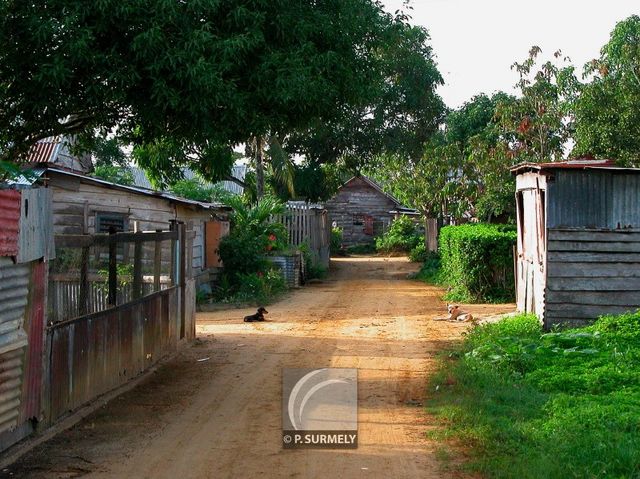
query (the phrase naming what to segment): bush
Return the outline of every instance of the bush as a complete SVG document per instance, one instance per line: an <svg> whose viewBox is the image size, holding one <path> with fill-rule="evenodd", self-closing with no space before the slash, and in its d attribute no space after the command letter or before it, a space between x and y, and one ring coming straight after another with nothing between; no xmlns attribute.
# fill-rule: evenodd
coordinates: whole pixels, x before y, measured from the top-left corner
<svg viewBox="0 0 640 479"><path fill-rule="evenodd" d="M409 258L411 262L419 262L423 263L428 259L428 255L424 241L419 242L409 253Z"/></svg>
<svg viewBox="0 0 640 479"><path fill-rule="evenodd" d="M330 247L330 251L331 255L337 255L342 253L343 230L339 227L335 227L331 229Z"/></svg>
<svg viewBox="0 0 640 479"><path fill-rule="evenodd" d="M371 243L362 243L360 244L352 245L345 248L344 251L346 254L363 255L367 255L375 253L376 251L375 245Z"/></svg>
<svg viewBox="0 0 640 479"><path fill-rule="evenodd" d="M443 282L441 276L441 262L439 253L435 252L428 252L425 256L423 264L419 272L414 275L411 279L417 279L426 283L437 284L442 284Z"/></svg>
<svg viewBox="0 0 640 479"><path fill-rule="evenodd" d="M640 418L640 313L600 318L593 326L543 333L536 316L522 315L472 329L460 350L451 352L459 360L445 363L431 385L434 392L428 408L445 420L447 434L455 436L471 446L472 458L471 467L488 478L636 477L640 467Z"/></svg>
<svg viewBox="0 0 640 479"><path fill-rule="evenodd" d="M423 237L419 232L417 227L410 217L406 216L401 216L392 222L387 232L380 237L376 238L375 242L377 251L383 253L408 253L420 243L424 241Z"/></svg>
<svg viewBox="0 0 640 479"><path fill-rule="evenodd" d="M465 302L482 301L514 301L515 293L513 266L513 246L516 241L515 227L507 225L493 225L477 224L475 225L448 226L441 229L439 243L442 266L442 280L452 288L447 296L448 300Z"/></svg>
<svg viewBox="0 0 640 479"><path fill-rule="evenodd" d="M252 208L242 203L240 199L230 199L235 212L231 213L232 228L230 234L222 239L219 246L219 255L225 265L218 290L218 299L233 299L247 302L253 293L255 301L266 302L268 295L279 290L279 285L282 279L280 273L274 273L272 266L266 259L266 255L285 248L287 244L286 230L283 224L269 222L272 214L281 214L284 210L283 204L270 198L266 198Z"/></svg>
<svg viewBox="0 0 640 479"><path fill-rule="evenodd" d="M115 165L100 165L95 167L93 174L93 176L106 181L125 186L130 186L134 184L134 178L133 174L129 168Z"/></svg>

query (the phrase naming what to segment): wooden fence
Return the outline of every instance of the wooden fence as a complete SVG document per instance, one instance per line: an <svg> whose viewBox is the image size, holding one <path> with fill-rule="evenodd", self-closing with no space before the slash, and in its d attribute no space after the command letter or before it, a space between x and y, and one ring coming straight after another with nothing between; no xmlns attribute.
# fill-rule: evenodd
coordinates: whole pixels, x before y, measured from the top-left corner
<svg viewBox="0 0 640 479"><path fill-rule="evenodd" d="M121 385L145 370L176 348L180 340L195 337L195 284L188 267L191 256L188 252L190 239L183 224L174 224L170 231L56 236L56 246L81 248L82 252L78 280L74 280L73 286L58 286L58 290L52 289L53 302L58 308L58 317L73 316L73 318L51 323L47 330L47 341L49 364L46 384L47 420L51 423L68 412ZM106 279L90 270L89 249L97 245L106 245L109 253ZM133 244L132 272L123 290L118 271L119 245ZM153 274L143 275L143 245L153 245ZM171 265L168 275L161 274L164 254ZM49 285L66 284L55 273ZM69 308L69 312L60 312L60 308Z"/></svg>
<svg viewBox="0 0 640 479"><path fill-rule="evenodd" d="M289 244L292 246L300 246L304 243L309 247L314 265L318 265L327 268L329 265L331 224L327 210L318 205L310 204L302 202L288 202L286 214L274 216L272 220L284 224L287 230L289 237Z"/></svg>
<svg viewBox="0 0 640 479"><path fill-rule="evenodd" d="M67 255L75 259L71 265L66 264L65 255L59 254L52 264L53 269L49 279L49 322L56 322L102 311L140 298L151 293L160 291L174 285L181 272L177 266L179 257L187 257L187 249L188 238L183 224L173 226L169 231L143 232L126 232L107 234L83 235L55 235L55 243L58 251L70 251L75 252ZM129 254L132 246L134 255Z"/></svg>

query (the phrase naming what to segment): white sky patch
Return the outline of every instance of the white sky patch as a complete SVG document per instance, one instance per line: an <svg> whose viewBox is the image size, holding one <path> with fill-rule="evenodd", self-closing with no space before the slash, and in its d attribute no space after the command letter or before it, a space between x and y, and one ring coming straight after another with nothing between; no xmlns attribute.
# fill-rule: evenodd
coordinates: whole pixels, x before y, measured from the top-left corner
<svg viewBox="0 0 640 479"><path fill-rule="evenodd" d="M448 107L459 107L477 93L491 93L501 90L513 93L518 74L509 68L516 61L521 62L527 57L530 47L535 44L543 49L542 59L552 58L552 53L559 49L570 58L581 75L584 63L599 56L599 50L608 40L610 34L616 23L634 14L640 14L640 2L636 0L537 0L533 2L510 0L413 0L411 15L413 24L427 27L431 36L431 42L439 69L445 80L446 84L438 90ZM394 12L402 6L402 0L385 0L388 11Z"/></svg>

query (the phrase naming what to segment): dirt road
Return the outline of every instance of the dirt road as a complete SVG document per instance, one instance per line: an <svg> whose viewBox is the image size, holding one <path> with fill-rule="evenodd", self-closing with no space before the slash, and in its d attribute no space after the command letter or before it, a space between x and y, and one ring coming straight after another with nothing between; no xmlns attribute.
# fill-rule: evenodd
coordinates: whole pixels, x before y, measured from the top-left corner
<svg viewBox="0 0 640 479"><path fill-rule="evenodd" d="M107 404L74 427L32 451L3 473L15 477L178 478L317 478L336 477L415 478L446 477L435 458L439 445L427 439L424 433L432 427L422 408L426 379L436 366L435 353L460 336L466 325L430 321L445 311L438 289L405 278L417 267L400 258L353 258L334 261L330 279L295 292L282 301L269 307L268 323L243 323L241 317L254 311L245 308L198 314L199 341L163 366L140 385ZM326 367L354 367L359 369L359 446L357 450L284 450L281 445L281 371L283 367L305 368ZM512 310L512 305L469 307L477 317Z"/></svg>

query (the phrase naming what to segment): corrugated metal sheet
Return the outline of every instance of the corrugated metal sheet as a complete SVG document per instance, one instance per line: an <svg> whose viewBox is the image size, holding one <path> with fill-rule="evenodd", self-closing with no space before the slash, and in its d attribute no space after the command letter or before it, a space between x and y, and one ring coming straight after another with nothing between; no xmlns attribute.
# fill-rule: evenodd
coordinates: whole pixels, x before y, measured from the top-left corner
<svg viewBox="0 0 640 479"><path fill-rule="evenodd" d="M51 258L50 254L55 251L53 240L53 217L51 210L53 199L52 190L48 188L34 188L22 190L22 196L21 200L22 212L20 219L19 246L17 261L21 263L33 261L42 258Z"/></svg>
<svg viewBox="0 0 640 479"><path fill-rule="evenodd" d="M20 214L20 192L13 190L0 190L0 256L16 256L18 253L18 242Z"/></svg>
<svg viewBox="0 0 640 479"><path fill-rule="evenodd" d="M575 170L558 170L554 172L555 180L548 183L548 228L567 227L621 229L640 228L640 175L619 170L596 170L592 169L579 171Z"/></svg>
<svg viewBox="0 0 640 479"><path fill-rule="evenodd" d="M46 279L47 263L41 261L32 263L28 326L28 349L27 349L23 390L23 403L21 420L26 421L32 418L40 418L40 410L42 387L45 321Z"/></svg>
<svg viewBox="0 0 640 479"><path fill-rule="evenodd" d="M0 433L15 428L20 410L21 383L22 375L22 359L23 353L22 348L0 354Z"/></svg>
<svg viewBox="0 0 640 479"><path fill-rule="evenodd" d="M176 327L181 312L175 306L180 295L180 288L174 287L109 310L53 325L48 330L51 343L50 388L50 403L51 419L54 420L100 395L125 383L151 366L168 353L176 349L178 331Z"/></svg>
<svg viewBox="0 0 640 479"><path fill-rule="evenodd" d="M143 169L136 167L130 167L134 180L134 184L135 186L152 190L154 189L146 175ZM244 188L233 181L222 181L215 184L221 186L225 190L234 194L243 194ZM244 181L247 170L247 165L237 165L232 168L231 175L241 181ZM186 179L190 179L197 178L196 174L191 170L183 167L182 172ZM214 186L211 182L203 182L204 187L210 187Z"/></svg>
<svg viewBox="0 0 640 479"><path fill-rule="evenodd" d="M25 311L28 301L30 270L30 265L14 264L7 258L0 258L0 433L16 426L19 413L20 400L22 389L22 368L23 348L27 343L27 336L22 329Z"/></svg>
<svg viewBox="0 0 640 479"><path fill-rule="evenodd" d="M60 147L62 143L60 136L53 136L55 137L50 137L40 140L30 148L25 158L25 163L53 163Z"/></svg>

